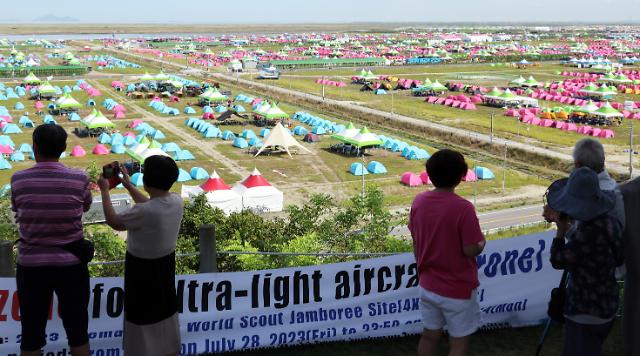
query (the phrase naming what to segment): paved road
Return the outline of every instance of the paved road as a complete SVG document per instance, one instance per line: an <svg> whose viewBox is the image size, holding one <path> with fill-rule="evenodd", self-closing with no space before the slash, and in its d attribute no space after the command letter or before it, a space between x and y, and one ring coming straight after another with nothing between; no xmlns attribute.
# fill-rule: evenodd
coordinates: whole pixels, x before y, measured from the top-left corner
<svg viewBox="0 0 640 356"><path fill-rule="evenodd" d="M531 205L522 207L512 208L487 212L478 214L478 216L482 230L485 231L511 227L542 222L543 218L541 217L542 209L542 205ZM408 228L405 226L398 226L393 229L391 234L397 236L406 236L410 235Z"/></svg>
<svg viewBox="0 0 640 356"><path fill-rule="evenodd" d="M525 143L497 137L468 130L448 126L424 120L361 106L354 103L325 98L318 96L262 83L243 79L222 73L208 72L199 69L191 68L181 64L144 56L119 50L108 48L110 51L146 60L150 60L168 66L179 68L183 70L189 70L190 74L212 77L229 82L234 82L238 85L258 88L267 92L273 92L285 95L289 95L314 102L320 105L329 105L350 110L358 111L362 113L382 117L387 120L407 123L418 127L422 127L447 133L462 137L470 137L479 142L488 143L499 146L507 146L511 148L516 148L528 152L561 160L567 162L572 162L571 155ZM628 167L608 162L607 167L609 171L624 175L628 173Z"/></svg>

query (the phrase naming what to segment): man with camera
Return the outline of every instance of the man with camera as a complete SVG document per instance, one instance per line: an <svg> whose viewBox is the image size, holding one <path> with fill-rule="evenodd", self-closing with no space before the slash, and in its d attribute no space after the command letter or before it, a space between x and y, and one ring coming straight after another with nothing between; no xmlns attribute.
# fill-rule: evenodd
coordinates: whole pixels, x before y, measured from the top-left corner
<svg viewBox="0 0 640 356"><path fill-rule="evenodd" d="M59 162L60 155L66 150L67 133L61 126L51 124L37 126L33 133L33 147L36 163L33 167L15 173L11 180L12 207L19 227L20 242L18 248L16 281L20 303L21 325L21 356L41 356L41 348L46 345L45 330L54 291L58 298L60 315L73 356L89 355L88 321L89 281L87 261L92 256L84 256L77 252L78 245L85 241L83 234L82 215L89 210L92 200L88 178L84 171L68 168Z"/></svg>
<svg viewBox="0 0 640 356"><path fill-rule="evenodd" d="M543 217L557 225L557 233L551 248L551 263L554 268L567 270L569 283L560 287L564 299L561 303L562 310L559 318L565 320L565 335L563 356L602 356L602 346L613 325L619 303L619 291L615 271L622 263L622 225L613 212L616 205L616 197L614 191L601 190L597 173L586 166L574 169L569 178L554 182L547 191L547 203L544 208Z"/></svg>

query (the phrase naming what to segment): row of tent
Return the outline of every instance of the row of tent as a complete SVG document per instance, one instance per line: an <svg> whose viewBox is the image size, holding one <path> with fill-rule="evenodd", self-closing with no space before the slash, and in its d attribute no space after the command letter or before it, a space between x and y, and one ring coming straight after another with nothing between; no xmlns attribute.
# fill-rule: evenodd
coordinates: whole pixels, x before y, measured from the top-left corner
<svg viewBox="0 0 640 356"><path fill-rule="evenodd" d="M419 174L411 172L406 172L401 175L400 182L405 185L413 187L430 184L432 183L426 171L424 171ZM485 167L480 166L476 166L473 170L469 169L465 175L462 180L466 182L471 182L479 180L491 180L495 179L494 173L489 169Z"/></svg>
<svg viewBox="0 0 640 356"><path fill-rule="evenodd" d="M174 116L180 115L180 111L178 109L167 106L161 99L158 98L153 100L147 105L150 107L163 114Z"/></svg>
<svg viewBox="0 0 640 356"><path fill-rule="evenodd" d="M366 169L363 164L359 162L355 162L350 165L349 171L352 175L359 176L366 175L370 173L373 174L383 174L387 173L386 167L381 163L377 161L372 161L367 164Z"/></svg>
<svg viewBox="0 0 640 356"><path fill-rule="evenodd" d="M284 196L283 192L272 186L261 174L256 168L252 173L246 178L233 187L228 186L220 176L214 171L202 185L198 186L182 185L182 197L192 199L199 195L204 194L210 206L221 209L225 214L229 214L247 209L265 212L278 212L283 210L284 200Z"/></svg>

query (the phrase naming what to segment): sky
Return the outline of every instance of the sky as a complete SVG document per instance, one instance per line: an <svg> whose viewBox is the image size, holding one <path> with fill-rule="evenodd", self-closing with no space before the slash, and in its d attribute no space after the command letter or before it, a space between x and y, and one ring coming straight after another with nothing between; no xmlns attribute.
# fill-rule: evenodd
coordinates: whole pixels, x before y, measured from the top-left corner
<svg viewBox="0 0 640 356"><path fill-rule="evenodd" d="M209 23L213 24L254 23L258 24L279 23L329 23L352 22L419 22L423 23L462 22L610 22L640 22L640 0L365 0L211 0L118 0L98 1L76 0L29 0L26 7L24 1L3 1L1 20L16 20L30 22L37 18L48 15L73 17L84 23Z"/></svg>

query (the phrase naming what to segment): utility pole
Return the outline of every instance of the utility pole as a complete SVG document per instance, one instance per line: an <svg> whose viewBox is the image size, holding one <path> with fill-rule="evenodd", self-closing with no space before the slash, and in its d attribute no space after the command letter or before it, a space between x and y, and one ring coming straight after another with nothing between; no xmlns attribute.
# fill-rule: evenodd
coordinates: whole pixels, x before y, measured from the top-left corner
<svg viewBox="0 0 640 356"><path fill-rule="evenodd" d="M473 204L475 208L477 201L477 184L478 180L477 175L476 175L473 186ZM473 160L473 170L475 176L476 168L476 162L477 161Z"/></svg>
<svg viewBox="0 0 640 356"><path fill-rule="evenodd" d="M323 74L322 79L322 99L324 102L325 98L325 77Z"/></svg>
<svg viewBox="0 0 640 356"><path fill-rule="evenodd" d="M364 175L366 168L365 163L364 150L362 153L362 169L361 180L362 184L361 191L361 198L364 199L365 195L365 180Z"/></svg>
<svg viewBox="0 0 640 356"><path fill-rule="evenodd" d="M493 144L494 128L494 113L492 112L490 116L490 144Z"/></svg>
<svg viewBox="0 0 640 356"><path fill-rule="evenodd" d="M505 194L505 190L506 174L506 168L507 150L507 144L505 141L504 152L503 165L502 170L503 168L502 187L502 191L503 195Z"/></svg>
<svg viewBox="0 0 640 356"><path fill-rule="evenodd" d="M629 120L630 124L629 135L629 178L630 180L633 176L632 177L633 171L633 124L633 120Z"/></svg>
<svg viewBox="0 0 640 356"><path fill-rule="evenodd" d="M391 95L391 113L394 114L394 93L392 90Z"/></svg>

